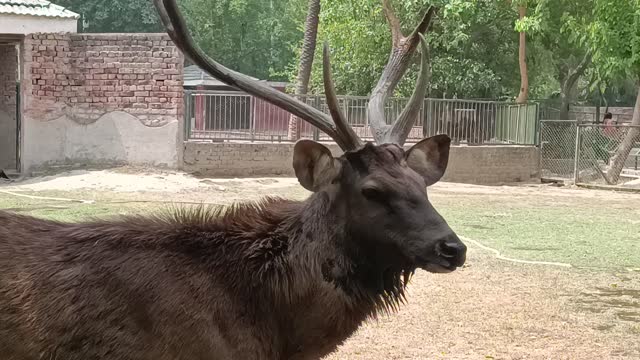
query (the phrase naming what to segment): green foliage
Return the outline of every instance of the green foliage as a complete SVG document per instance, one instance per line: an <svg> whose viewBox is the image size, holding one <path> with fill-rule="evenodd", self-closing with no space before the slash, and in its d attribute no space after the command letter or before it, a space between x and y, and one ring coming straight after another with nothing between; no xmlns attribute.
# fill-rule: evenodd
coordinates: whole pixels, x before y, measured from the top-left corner
<svg viewBox="0 0 640 360"><path fill-rule="evenodd" d="M581 31L581 27L573 24L590 22L592 18L592 0L538 0L527 16L535 25L527 29L530 38L529 45L529 60L532 82L532 93L534 97L545 98L560 92L561 85L570 73L574 71L586 56L588 48L584 43L584 31Z"/></svg>
<svg viewBox="0 0 640 360"><path fill-rule="evenodd" d="M192 34L203 50L220 62L237 70L262 79L285 80L284 72L289 64L295 59L295 51L302 36L302 28L307 1L298 0L180 0L179 3L188 22ZM57 3L83 15L87 26L84 31L91 32L164 32L152 1L148 0L58 0Z"/></svg>
<svg viewBox="0 0 640 360"><path fill-rule="evenodd" d="M459 97L496 98L511 95L518 87L517 34L512 31L512 10L504 1L485 0L451 2L445 9L429 37L432 46L433 70L433 81L431 95L435 97Z"/></svg>
<svg viewBox="0 0 640 360"><path fill-rule="evenodd" d="M430 97L504 98L516 96L519 86L518 53L518 31L526 31L531 98L546 98L558 94L566 75L579 64L588 50L593 54L593 66L586 71L589 78L579 83L589 99L595 99L594 91L601 90L614 103L620 99L634 98L627 79L640 76L640 0L391 0L405 35L409 34L432 3L440 8L427 39L431 48L432 79L429 90ZM213 58L234 69L262 79L281 80L295 80L302 41L307 0L179 0L195 40ZM334 76L340 94L368 95L382 73L391 49L391 35L382 11L381 0L323 0L318 42L328 41L331 47ZM151 0L58 0L57 3L84 15L88 32L163 32ZM412 92L418 69L417 58L397 88L397 95L407 96ZM311 81L311 92L322 93L321 68L321 47L319 45ZM527 16L519 21L517 9L521 5L527 6Z"/></svg>
<svg viewBox="0 0 640 360"><path fill-rule="evenodd" d="M306 2L302 0L262 1L250 0L183 0L181 4L194 38L204 51L217 60L233 69L261 79L286 79L283 72L295 57L295 50L301 42Z"/></svg>
<svg viewBox="0 0 640 360"><path fill-rule="evenodd" d="M159 32L163 29L151 0L111 0L107 1L101 0L56 0L55 3L65 7L72 11L83 15L87 25L85 31L94 33L109 32Z"/></svg>
<svg viewBox="0 0 640 360"><path fill-rule="evenodd" d="M512 31L513 19L511 15L512 9L505 3L492 0L449 0L431 2L441 7L432 30L427 37L431 48L432 78L429 96L438 97L470 97L493 98L508 94L517 88L517 34ZM391 36L379 0L328 0L323 2L319 37L321 41L328 41L331 47L334 76L339 94L367 95L375 85L382 73L388 59L391 46ZM393 5L402 25L404 34L408 35L419 22L430 3L394 0ZM397 87L397 95L408 96L413 90L418 69L417 60ZM315 92L322 92L321 62L317 62L312 75L312 87Z"/></svg>
<svg viewBox="0 0 640 360"><path fill-rule="evenodd" d="M594 59L600 78L611 79L630 76L637 79L640 74L640 0L594 0L594 20L590 23L584 24L583 29L587 32L584 40L592 50Z"/></svg>

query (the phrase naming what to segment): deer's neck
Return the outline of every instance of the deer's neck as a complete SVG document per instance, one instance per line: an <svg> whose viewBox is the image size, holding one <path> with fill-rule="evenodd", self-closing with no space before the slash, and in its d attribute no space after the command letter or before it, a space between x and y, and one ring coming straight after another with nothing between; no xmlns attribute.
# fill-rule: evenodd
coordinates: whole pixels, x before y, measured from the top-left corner
<svg viewBox="0 0 640 360"><path fill-rule="evenodd" d="M314 195L300 205L300 209L292 216L283 221L284 227L289 235L291 247L289 252L288 261L292 269L297 269L295 279L299 279L294 286L303 295L306 288L310 286L314 289L326 287L335 293L336 299L345 302L348 306L362 310L373 316L381 308L394 303L401 297L405 282L402 277L406 272L402 269L397 269L376 261L376 255L365 250L372 245L362 246L369 240L358 238L357 234L351 233L348 224L349 212L342 201L333 201L327 193L319 193Z"/></svg>
<svg viewBox="0 0 640 360"><path fill-rule="evenodd" d="M387 311L395 308L404 297L405 286L415 269L396 266L400 262L388 263L378 258L380 253L390 254L394 249L384 249L370 243L370 239L362 238L351 231L348 222L351 214L343 201L334 201L327 193L317 193L301 204L301 210L289 220L292 244L289 260L298 269L304 269L309 273L301 272L306 278L313 278L315 282L331 288L337 298L355 311L363 311L368 316L374 316L380 311Z"/></svg>

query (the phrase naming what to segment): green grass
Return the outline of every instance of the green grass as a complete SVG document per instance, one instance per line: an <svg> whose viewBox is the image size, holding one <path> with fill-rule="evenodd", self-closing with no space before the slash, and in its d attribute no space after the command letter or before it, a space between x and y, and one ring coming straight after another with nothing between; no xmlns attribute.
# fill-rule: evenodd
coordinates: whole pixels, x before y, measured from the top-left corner
<svg viewBox="0 0 640 360"><path fill-rule="evenodd" d="M70 202L34 199L13 196L0 193L0 209L7 209L21 214L25 214L43 218L67 222L73 222L85 220L92 218L102 218L115 215L138 214L160 209L165 204L139 203L116 203L100 202L89 204ZM39 196L47 196L40 193Z"/></svg>
<svg viewBox="0 0 640 360"><path fill-rule="evenodd" d="M576 267L617 269L628 268L640 268L640 217L637 210L615 210L602 205L575 204L553 205L553 200L549 198L549 205L528 204L517 199L502 201L488 201L484 198L453 203L445 202L437 208L458 234L471 238L500 251L503 255L523 260L546 261L568 263Z"/></svg>
<svg viewBox="0 0 640 360"><path fill-rule="evenodd" d="M577 267L611 269L640 268L640 204L619 208L601 205L594 202L563 199L564 203L551 199L541 198L531 202L531 198L507 196L457 194L453 196L438 195L431 201L458 234L481 242L500 251L506 256L520 259L569 263ZM86 204L24 198L0 193L0 209L8 209L40 217L64 221L78 221L94 217L105 217L117 214L148 213L166 207L164 203L111 203L105 198L100 198L95 204ZM41 196L60 196L60 194L37 194ZM80 198L84 196L72 196L67 192L66 197Z"/></svg>

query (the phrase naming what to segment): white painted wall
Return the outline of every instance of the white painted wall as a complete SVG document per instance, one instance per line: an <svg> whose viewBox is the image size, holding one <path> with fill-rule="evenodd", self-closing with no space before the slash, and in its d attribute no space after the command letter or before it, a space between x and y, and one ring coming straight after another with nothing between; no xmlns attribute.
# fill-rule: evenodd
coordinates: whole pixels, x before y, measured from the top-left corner
<svg viewBox="0 0 640 360"><path fill-rule="evenodd" d="M24 116L24 124L22 162L23 171L27 173L31 170L51 165L90 164L105 164L124 163L134 165L147 165L174 168L178 165L179 124L177 120L160 127L146 127L135 117L125 112L115 111L104 115L94 123L87 125L81 125L63 116L53 121L42 121Z"/></svg>
<svg viewBox="0 0 640 360"><path fill-rule="evenodd" d="M4 14L0 14L0 34L27 34L43 32L73 32L73 33L77 32L77 25L78 19L60 18L52 18L31 16Z"/></svg>

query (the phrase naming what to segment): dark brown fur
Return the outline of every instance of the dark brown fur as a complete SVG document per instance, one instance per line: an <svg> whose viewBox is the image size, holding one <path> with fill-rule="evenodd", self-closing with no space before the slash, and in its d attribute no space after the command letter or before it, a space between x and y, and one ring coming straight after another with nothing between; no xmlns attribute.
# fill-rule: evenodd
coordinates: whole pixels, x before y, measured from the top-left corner
<svg viewBox="0 0 640 360"><path fill-rule="evenodd" d="M360 153L343 156L340 179L303 202L269 198L259 202L223 207L178 209L151 216L134 216L77 224L66 224L0 211L0 358L10 360L54 359L69 360L114 359L316 359L332 351L355 331L366 318L394 309L403 298L406 282L417 265L399 255L387 263L377 253L391 251L382 244L369 249L354 237L345 188L360 179L382 171L389 181L406 179L402 150L384 151L374 146Z"/></svg>

